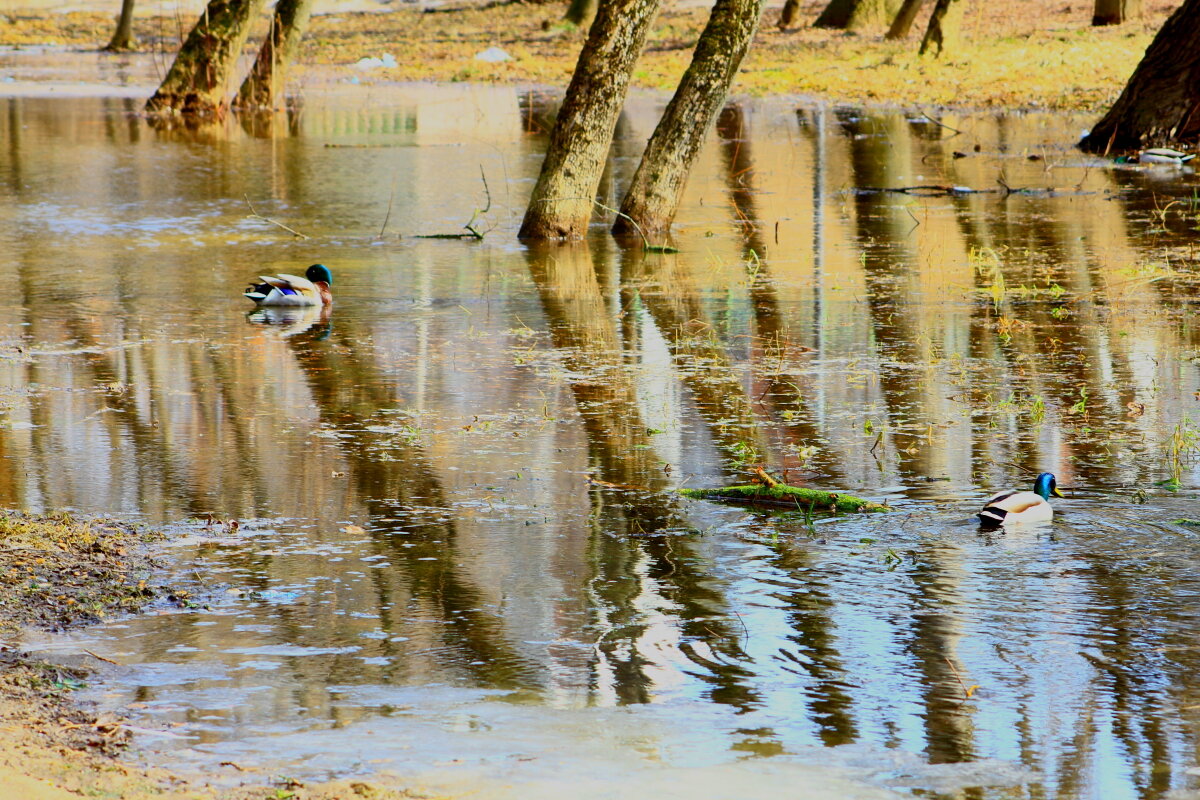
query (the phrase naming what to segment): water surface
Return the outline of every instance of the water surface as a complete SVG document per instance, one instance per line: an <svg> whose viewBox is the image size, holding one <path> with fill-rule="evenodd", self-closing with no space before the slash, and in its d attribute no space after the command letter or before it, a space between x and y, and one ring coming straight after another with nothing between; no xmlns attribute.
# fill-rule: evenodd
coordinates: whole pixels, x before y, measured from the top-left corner
<svg viewBox="0 0 1200 800"><path fill-rule="evenodd" d="M195 130L157 129L137 115L138 99L41 97L25 85L0 115L0 241L6 292L0 296L0 506L113 513L171 527L165 572L201 602L30 644L63 652L85 648L116 661L90 695L174 736L140 738L146 757L236 783L235 764L305 778L390 772L427 787L497 796L767 797L805 786L808 797L1167 798L1196 796L1198 591L1196 510L1193 421L1199 387L1194 299L1195 175L1189 170L1116 168L1070 150L1085 120L1054 116L861 111L786 101L734 103L724 113L689 186L670 255L618 247L600 227L581 245L520 247L513 238L545 144L554 97L510 87L312 86L298 113ZM670 489L738 481L759 462L792 481L889 500L893 515L843 518L759 512L681 500ZM987 495L1048 469L1073 489L1052 526L999 535L981 532L970 516ZM334 270L334 312L254 313L239 292L258 274L297 272L319 260ZM663 99L642 95L621 119L601 202L616 206ZM415 238L464 229L487 231L482 241Z"/></svg>

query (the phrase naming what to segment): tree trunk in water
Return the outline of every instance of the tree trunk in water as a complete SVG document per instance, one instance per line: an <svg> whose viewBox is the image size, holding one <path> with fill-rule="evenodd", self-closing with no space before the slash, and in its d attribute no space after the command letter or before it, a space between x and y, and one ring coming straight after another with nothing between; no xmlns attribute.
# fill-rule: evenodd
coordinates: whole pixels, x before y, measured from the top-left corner
<svg viewBox="0 0 1200 800"><path fill-rule="evenodd" d="M523 239L583 238L592 214L593 203L611 143L615 124L623 105L633 67L641 51L649 28L658 10L659 0L605 0L600 6L585 43L550 136L549 145L518 236Z"/></svg>
<svg viewBox="0 0 1200 800"><path fill-rule="evenodd" d="M919 12L924 0L904 0L903 4L893 20L890 27L885 36L889 40L896 40L906 38Z"/></svg>
<svg viewBox="0 0 1200 800"><path fill-rule="evenodd" d="M692 61L650 139L621 207L621 215L612 227L615 234L628 235L640 229L643 234L662 234L669 229L689 174L755 33L765 0L716 0L708 22L697 43Z"/></svg>
<svg viewBox="0 0 1200 800"><path fill-rule="evenodd" d="M814 24L815 27L839 29L858 31L888 24L895 16L899 8L900 0L831 0Z"/></svg>
<svg viewBox="0 0 1200 800"><path fill-rule="evenodd" d="M777 28L782 31L788 29L794 24L799 8L799 0L785 0L777 25Z"/></svg>
<svg viewBox="0 0 1200 800"><path fill-rule="evenodd" d="M1094 11L1092 26L1100 26L1121 24L1128 20L1140 17L1142 8L1142 0L1095 0Z"/></svg>
<svg viewBox="0 0 1200 800"><path fill-rule="evenodd" d="M1106 114L1079 144L1084 151L1101 153L1193 141L1200 138L1200 59L1200 42L1195 34L1200 28L1200 0L1187 0L1165 23L1148 48L1120 96Z"/></svg>
<svg viewBox="0 0 1200 800"><path fill-rule="evenodd" d="M965 0L937 0L919 51L920 56L929 52L938 57L957 48L960 38L961 24L965 8Z"/></svg>
<svg viewBox="0 0 1200 800"><path fill-rule="evenodd" d="M110 41L103 49L107 51L127 51L136 49L137 43L132 31L132 22L135 0L122 0L122 5L117 27Z"/></svg>
<svg viewBox="0 0 1200 800"><path fill-rule="evenodd" d="M272 16L271 26L250 72L240 88L235 104L241 108L273 108L277 103L277 98L282 92L287 65L293 60L308 26L314 0L279 0Z"/></svg>
<svg viewBox="0 0 1200 800"><path fill-rule="evenodd" d="M189 34L158 90L147 103L146 110L152 113L177 113L203 115L222 114L227 107L228 84L249 32L250 23L263 7L265 0L210 0L207 8Z"/></svg>
<svg viewBox="0 0 1200 800"><path fill-rule="evenodd" d="M564 18L567 21L579 27L583 27L592 22L596 13L598 4L597 0L571 0L570 4Z"/></svg>

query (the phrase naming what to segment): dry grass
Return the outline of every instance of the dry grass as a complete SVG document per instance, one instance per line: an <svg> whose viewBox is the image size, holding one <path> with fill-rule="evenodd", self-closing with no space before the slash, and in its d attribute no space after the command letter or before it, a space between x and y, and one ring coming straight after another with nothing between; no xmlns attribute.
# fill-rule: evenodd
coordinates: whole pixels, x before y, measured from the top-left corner
<svg viewBox="0 0 1200 800"><path fill-rule="evenodd" d="M1091 3L1078 0L1050 5L1043 0L976 1L969 7L964 26L965 41L959 53L939 59L917 57L916 51L924 21L919 19L908 41L884 42L881 33L851 35L809 27L822 5L807 3L794 31L776 30L777 10L769 10L734 90L740 93L817 95L836 102L877 102L988 107L1101 110L1114 99L1154 34L1178 2L1149 0L1143 20L1118 27L1091 28ZM563 4L511 4L490 8L468 7L447 13L424 13L407 7L383 14L332 14L315 18L300 60L306 65L347 67L364 56L392 53L399 65L360 76L372 80L482 81L566 86L584 33L562 23ZM707 17L706 8L670 6L660 16L635 76L635 85L671 90L688 62L690 51ZM108 14L14 15L0 18L0 41L15 45L50 43L94 49L107 41L114 23ZM150 17L137 20L137 33L145 48L171 51L188 28L188 19ZM515 60L497 65L476 61L473 55L490 46L503 47Z"/></svg>

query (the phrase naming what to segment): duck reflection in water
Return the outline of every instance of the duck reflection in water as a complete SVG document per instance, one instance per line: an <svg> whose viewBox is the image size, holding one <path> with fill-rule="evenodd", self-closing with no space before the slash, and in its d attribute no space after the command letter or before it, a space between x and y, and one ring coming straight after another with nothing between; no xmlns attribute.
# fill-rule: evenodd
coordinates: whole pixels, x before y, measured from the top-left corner
<svg viewBox="0 0 1200 800"><path fill-rule="evenodd" d="M330 306L316 306L270 307L262 306L248 313L246 318L250 323L275 327L281 339L307 332L316 340L322 340L328 337L332 330L330 318L332 310Z"/></svg>

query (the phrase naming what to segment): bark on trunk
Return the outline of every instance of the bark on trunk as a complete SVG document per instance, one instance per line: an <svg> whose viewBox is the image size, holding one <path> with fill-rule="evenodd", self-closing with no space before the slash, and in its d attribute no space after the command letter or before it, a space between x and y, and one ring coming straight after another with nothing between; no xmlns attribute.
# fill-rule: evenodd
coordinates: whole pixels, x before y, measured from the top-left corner
<svg viewBox="0 0 1200 800"><path fill-rule="evenodd" d="M624 102L632 70L659 7L659 0L604 0L600 5L551 133L549 145L518 236L523 239L583 238L592 214L593 203L611 143L615 124Z"/></svg>
<svg viewBox="0 0 1200 800"><path fill-rule="evenodd" d="M889 40L896 40L906 38L919 12L924 0L904 0L903 4L893 20L885 36Z"/></svg>
<svg viewBox="0 0 1200 800"><path fill-rule="evenodd" d="M579 27L583 27L589 24L593 20L596 13L598 4L597 0L571 0L567 11L565 15L565 20Z"/></svg>
<svg viewBox="0 0 1200 800"><path fill-rule="evenodd" d="M699 39L690 65L649 141L620 209L625 216L618 217L613 226L614 234L629 235L640 229L644 235L665 233L670 227L689 174L755 33L765 0L716 0L707 25Z"/></svg>
<svg viewBox="0 0 1200 800"><path fill-rule="evenodd" d="M240 88L235 104L241 108L272 108L278 106L284 85L287 67L293 60L308 26L314 0L279 0L272 16L271 26L250 72Z"/></svg>
<svg viewBox="0 0 1200 800"><path fill-rule="evenodd" d="M791 27L794 23L799 10L799 0L785 0L777 25L777 28L782 31Z"/></svg>
<svg viewBox="0 0 1200 800"><path fill-rule="evenodd" d="M1200 0L1187 0L1167 21L1151 43L1120 96L1107 113L1078 145L1085 151L1103 153L1176 143L1191 143L1200 138L1200 41L1195 34L1200 28Z"/></svg>
<svg viewBox="0 0 1200 800"><path fill-rule="evenodd" d="M146 110L151 113L179 113L193 115L216 115L224 112L228 104L228 88L238 58L247 38L251 21L263 7L265 0L210 0L207 8L189 34L158 90L147 103Z"/></svg>
<svg viewBox="0 0 1200 800"><path fill-rule="evenodd" d="M1142 0L1095 0L1092 26L1114 25L1121 24L1128 20L1140 17L1142 9Z"/></svg>
<svg viewBox="0 0 1200 800"><path fill-rule="evenodd" d="M135 4L135 0L122 0L122 5L117 27L110 41L103 49L107 51L128 51L136 49L137 43L132 31L132 21Z"/></svg>
<svg viewBox="0 0 1200 800"><path fill-rule="evenodd" d="M900 0L831 0L813 26L818 27L858 31L886 25L893 19L899 9Z"/></svg>
<svg viewBox="0 0 1200 800"><path fill-rule="evenodd" d="M930 52L937 58L947 52L952 52L958 47L962 20L965 8L965 0L937 0L919 51L920 56Z"/></svg>

